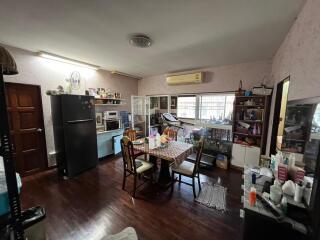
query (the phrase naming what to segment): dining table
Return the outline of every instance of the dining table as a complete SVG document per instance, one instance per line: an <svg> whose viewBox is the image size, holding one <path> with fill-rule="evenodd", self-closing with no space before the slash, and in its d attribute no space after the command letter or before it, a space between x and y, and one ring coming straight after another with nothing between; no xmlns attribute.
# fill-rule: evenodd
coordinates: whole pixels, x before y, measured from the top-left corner
<svg viewBox="0 0 320 240"><path fill-rule="evenodd" d="M149 155L149 161L156 164L157 157L161 159L161 164L159 176L158 180L158 184L164 187L168 187L171 183L171 179L170 166L174 165L175 166L179 166L189 155L193 153L193 145L185 142L177 141L170 141L162 146L155 148L150 149L148 144L144 143L135 145L133 146L135 150L142 152L146 155Z"/></svg>

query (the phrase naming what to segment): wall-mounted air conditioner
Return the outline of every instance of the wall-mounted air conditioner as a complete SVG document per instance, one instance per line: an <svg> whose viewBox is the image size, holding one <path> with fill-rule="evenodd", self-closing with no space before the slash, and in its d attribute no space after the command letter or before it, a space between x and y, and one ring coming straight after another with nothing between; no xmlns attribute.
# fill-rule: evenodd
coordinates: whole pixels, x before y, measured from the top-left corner
<svg viewBox="0 0 320 240"><path fill-rule="evenodd" d="M167 76L166 81L168 85L194 84L202 83L203 81L203 72L195 72L197 73L192 73L177 75L173 75Z"/></svg>

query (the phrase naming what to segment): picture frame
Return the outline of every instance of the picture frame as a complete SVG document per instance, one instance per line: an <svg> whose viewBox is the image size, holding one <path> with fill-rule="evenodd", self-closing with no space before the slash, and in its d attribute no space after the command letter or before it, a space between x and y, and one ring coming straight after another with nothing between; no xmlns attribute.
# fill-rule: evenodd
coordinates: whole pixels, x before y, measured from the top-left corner
<svg viewBox="0 0 320 240"><path fill-rule="evenodd" d="M151 109L158 108L158 97L150 97L150 105Z"/></svg>
<svg viewBox="0 0 320 240"><path fill-rule="evenodd" d="M88 91L90 96L97 96L97 90L94 88L89 88Z"/></svg>
<svg viewBox="0 0 320 240"><path fill-rule="evenodd" d="M160 109L167 109L168 107L168 97L164 96L166 97L160 97Z"/></svg>
<svg viewBox="0 0 320 240"><path fill-rule="evenodd" d="M177 109L177 97L175 96L171 96L171 109Z"/></svg>
<svg viewBox="0 0 320 240"><path fill-rule="evenodd" d="M103 114L101 113L97 113L95 114L96 118L96 125L98 126L102 126L103 124Z"/></svg>

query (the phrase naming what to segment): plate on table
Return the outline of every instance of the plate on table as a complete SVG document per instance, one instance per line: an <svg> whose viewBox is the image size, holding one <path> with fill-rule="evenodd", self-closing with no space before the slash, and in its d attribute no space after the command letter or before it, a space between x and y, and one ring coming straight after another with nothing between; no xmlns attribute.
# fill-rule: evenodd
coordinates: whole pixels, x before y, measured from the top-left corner
<svg viewBox="0 0 320 240"><path fill-rule="evenodd" d="M133 145L140 145L144 143L144 141L142 140L134 140L136 141L132 141Z"/></svg>

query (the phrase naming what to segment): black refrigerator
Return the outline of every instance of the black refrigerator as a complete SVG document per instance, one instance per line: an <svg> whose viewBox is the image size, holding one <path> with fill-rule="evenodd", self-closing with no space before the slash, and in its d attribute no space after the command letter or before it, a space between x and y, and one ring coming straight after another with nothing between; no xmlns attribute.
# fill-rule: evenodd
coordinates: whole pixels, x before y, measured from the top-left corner
<svg viewBox="0 0 320 240"><path fill-rule="evenodd" d="M54 136L54 140L56 152L56 156L58 171L61 176L72 177L88 169L95 167L98 163L97 146L94 100L92 96L75 95L53 95L51 98L51 105L52 117Z"/></svg>

